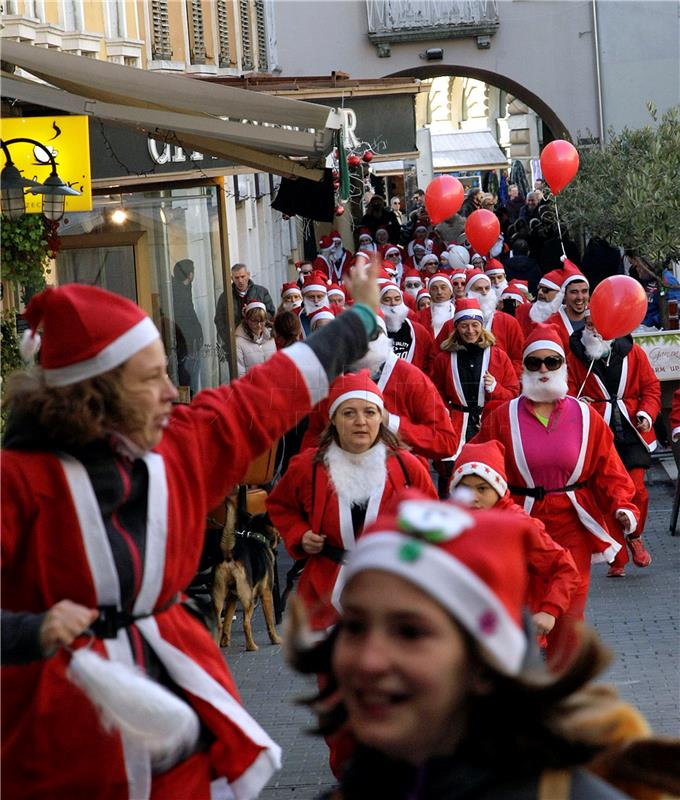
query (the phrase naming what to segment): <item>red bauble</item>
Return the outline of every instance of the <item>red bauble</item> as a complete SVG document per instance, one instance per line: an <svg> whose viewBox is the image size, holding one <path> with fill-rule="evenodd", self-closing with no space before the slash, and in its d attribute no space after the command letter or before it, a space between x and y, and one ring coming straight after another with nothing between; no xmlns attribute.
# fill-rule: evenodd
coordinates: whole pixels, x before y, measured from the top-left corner
<svg viewBox="0 0 680 800"><path fill-rule="evenodd" d="M623 275L614 275L605 279L595 288L590 299L591 321L598 332L605 339L612 339L628 335L641 323L647 312L648 303L647 296L641 284L633 278Z"/></svg>
<svg viewBox="0 0 680 800"><path fill-rule="evenodd" d="M340 184L339 180L334 180L333 182L333 186L336 191L338 189Z"/></svg>
<svg viewBox="0 0 680 800"><path fill-rule="evenodd" d="M341 205L338 205L335 210L335 217L339 217L343 215L345 211L345 207Z"/></svg>
<svg viewBox="0 0 680 800"><path fill-rule="evenodd" d="M350 154L347 159L348 166L353 168L358 167L361 163L361 158L355 154Z"/></svg>
<svg viewBox="0 0 680 800"><path fill-rule="evenodd" d="M367 150L363 152L362 158L364 162L369 163L372 159L374 154L371 150Z"/></svg>
<svg viewBox="0 0 680 800"><path fill-rule="evenodd" d="M333 179L338 179L339 177L339 172L337 169L333 169L332 171L332 175Z"/></svg>
<svg viewBox="0 0 680 800"><path fill-rule="evenodd" d="M577 173L579 166L579 156L575 147L569 142L565 140L554 140L543 149L540 159L542 173L554 195L556 195L571 182Z"/></svg>
<svg viewBox="0 0 680 800"><path fill-rule="evenodd" d="M465 232L468 239L473 248L482 256L486 256L491 248L496 242L500 234L500 224L498 219L494 213L486 209L478 209L470 214L467 218L465 226Z"/></svg>
<svg viewBox="0 0 680 800"><path fill-rule="evenodd" d="M432 180L428 185L425 192L425 205L431 221L435 225L454 215L462 206L464 198L464 188L458 179L449 175L442 175Z"/></svg>

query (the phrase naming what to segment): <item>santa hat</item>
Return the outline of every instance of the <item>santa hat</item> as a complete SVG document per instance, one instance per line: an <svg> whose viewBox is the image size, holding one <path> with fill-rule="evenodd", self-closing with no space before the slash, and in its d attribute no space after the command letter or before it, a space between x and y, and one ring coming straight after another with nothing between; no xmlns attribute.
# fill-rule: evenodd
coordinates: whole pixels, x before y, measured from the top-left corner
<svg viewBox="0 0 680 800"><path fill-rule="evenodd" d="M466 278L466 284L465 288L466 294L470 292L473 288L476 283L478 283L482 279L489 281L489 277L480 269L473 269L467 273Z"/></svg>
<svg viewBox="0 0 680 800"><path fill-rule="evenodd" d="M333 241L331 237L327 235L323 235L320 239L319 244L320 250L324 250L329 249L333 247Z"/></svg>
<svg viewBox="0 0 680 800"><path fill-rule="evenodd" d="M72 283L59 287L47 288L32 298L23 315L29 326L22 344L22 354L34 353L40 345L41 338L37 333L39 328L43 330L41 364L46 384L50 386L67 386L102 374L119 366L161 336L150 318L133 302L121 296L93 286Z"/></svg>
<svg viewBox="0 0 680 800"><path fill-rule="evenodd" d="M502 498L508 489L505 467L505 446L497 440L490 440L481 444L475 444L469 443L465 444L456 461L451 481L450 488L454 489L466 475L474 475L486 481Z"/></svg>
<svg viewBox="0 0 680 800"><path fill-rule="evenodd" d="M414 233L416 233L420 231L424 231L427 235L428 230L427 226L423 225L417 225L415 229L414 228Z"/></svg>
<svg viewBox="0 0 680 800"><path fill-rule="evenodd" d="M428 289L426 287L422 287L418 292L416 296L416 307L417 307L421 299L425 297L432 299Z"/></svg>
<svg viewBox="0 0 680 800"><path fill-rule="evenodd" d="M427 251L427 247L421 242L414 242L413 245L413 250L419 249L425 251Z"/></svg>
<svg viewBox="0 0 680 800"><path fill-rule="evenodd" d="M310 329L312 329L316 323L323 320L327 320L331 321L335 319L335 315L328 306L324 306L309 314L308 318L310 321Z"/></svg>
<svg viewBox="0 0 680 800"><path fill-rule="evenodd" d="M292 292L300 292L300 289L297 283L293 282L289 282L282 285L281 294L282 299Z"/></svg>
<svg viewBox="0 0 680 800"><path fill-rule="evenodd" d="M375 404L382 410L384 406L382 391L371 379L369 370L365 369L354 373L347 373L337 378L331 386L328 398L329 406L328 415L331 419L338 407L345 401L349 399L361 399Z"/></svg>
<svg viewBox="0 0 680 800"><path fill-rule="evenodd" d="M255 310L261 309L259 310L267 311L265 304L263 302L256 300L251 300L244 305L242 309L243 315Z"/></svg>
<svg viewBox="0 0 680 800"><path fill-rule="evenodd" d="M527 280L522 280L515 278L509 282L513 285L527 298L529 294L529 288Z"/></svg>
<svg viewBox="0 0 680 800"><path fill-rule="evenodd" d="M484 266L484 271L486 275L498 275L500 274L505 275L505 268L501 262L494 258L489 258Z"/></svg>
<svg viewBox="0 0 680 800"><path fill-rule="evenodd" d="M394 283L393 276L383 265L380 269L376 276L376 282L379 287L381 287L387 283ZM389 264L390 268L394 265Z"/></svg>
<svg viewBox="0 0 680 800"><path fill-rule="evenodd" d="M449 267L451 266L450 259L450 254L445 250L440 253L439 257L439 261L441 262L445 262L448 268Z"/></svg>
<svg viewBox="0 0 680 800"><path fill-rule="evenodd" d="M399 292L400 295L403 299L403 294L401 288L397 284L393 282L385 283L380 287L379 295L381 300L386 292L392 290Z"/></svg>
<svg viewBox="0 0 680 800"><path fill-rule="evenodd" d="M373 236L369 228L365 227L363 227L359 229L358 235L359 241L362 237L366 237L373 241Z"/></svg>
<svg viewBox="0 0 680 800"><path fill-rule="evenodd" d="M439 282L444 283L448 286L451 291L453 291L453 289L450 278L447 274L441 272L437 272L429 278L428 287L430 287L435 283Z"/></svg>
<svg viewBox="0 0 680 800"><path fill-rule="evenodd" d="M333 296L340 296L344 298L346 297L344 289L340 285L336 283L332 283L328 288L327 293L329 298Z"/></svg>
<svg viewBox="0 0 680 800"><path fill-rule="evenodd" d="M388 256L397 254L401 257L402 253L401 248L397 246L393 245L389 245L385 247L384 253L384 257L387 258Z"/></svg>
<svg viewBox="0 0 680 800"><path fill-rule="evenodd" d="M492 511L476 512L464 509L450 502L440 503L411 491L392 515L380 515L364 532L348 556L345 566L344 582L369 569L393 574L414 585L441 605L473 638L490 664L504 674L513 676L520 673L528 647L528 641L523 628L523 609L528 581L528 524L520 517L506 512Z"/></svg>
<svg viewBox="0 0 680 800"><path fill-rule="evenodd" d="M467 281L467 272L463 269L457 268L448 276L452 283L455 280L460 280Z"/></svg>
<svg viewBox="0 0 680 800"><path fill-rule="evenodd" d="M483 315L478 300L474 298L461 298L456 301L455 306L455 311L453 319L454 323L464 320L477 320L483 323Z"/></svg>
<svg viewBox="0 0 680 800"><path fill-rule="evenodd" d="M341 235L338 230L334 230L330 232L329 237L334 241L342 241L342 239Z"/></svg>
<svg viewBox="0 0 680 800"><path fill-rule="evenodd" d="M565 273L563 269L557 269L547 272L539 281L538 286L543 286L551 290L561 291L563 288L563 282L565 278Z"/></svg>
<svg viewBox="0 0 680 800"><path fill-rule="evenodd" d="M422 258L420 262L421 267L424 268L427 264L432 263L439 264L439 259L436 254L429 253Z"/></svg>
<svg viewBox="0 0 680 800"><path fill-rule="evenodd" d="M520 304L524 304L526 302L526 298L522 290L517 285L515 281L511 281L502 293L502 300L508 299L516 301Z"/></svg>
<svg viewBox="0 0 680 800"><path fill-rule="evenodd" d="M321 272L316 270L305 276L302 289L303 294L313 291L316 292L327 292L328 286L326 276Z"/></svg>
<svg viewBox="0 0 680 800"><path fill-rule="evenodd" d="M419 279L422 283L422 276L420 272L414 268L410 267L403 270L402 280L404 281L407 279Z"/></svg>
<svg viewBox="0 0 680 800"><path fill-rule="evenodd" d="M523 358L538 350L547 349L555 352L559 354L564 358L565 354L560 333L557 327L551 324L538 323L534 327L525 342L523 353Z"/></svg>
<svg viewBox="0 0 680 800"><path fill-rule="evenodd" d="M569 284L575 282L584 282L589 285L587 278L585 276L575 264L568 259L562 258L564 264L562 272L564 276L562 284L562 288L566 291Z"/></svg>
<svg viewBox="0 0 680 800"><path fill-rule="evenodd" d="M377 236L378 232L382 231L383 232L387 235L389 236L389 232L388 229L384 226L380 226L376 229L375 234L377 238Z"/></svg>

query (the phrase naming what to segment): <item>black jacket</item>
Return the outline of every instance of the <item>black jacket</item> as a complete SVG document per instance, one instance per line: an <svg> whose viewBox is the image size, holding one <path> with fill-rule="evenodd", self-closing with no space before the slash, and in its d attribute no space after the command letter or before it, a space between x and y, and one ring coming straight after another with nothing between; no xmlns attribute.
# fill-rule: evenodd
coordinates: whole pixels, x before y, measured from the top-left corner
<svg viewBox="0 0 680 800"><path fill-rule="evenodd" d="M269 318L273 320L276 310L273 301L267 289L263 286L255 284L250 279L243 299L239 294L234 285L231 286L234 311L234 328L240 324L242 315L242 307L248 302L255 300L263 302L266 307ZM226 311L226 299L223 291L218 300L214 319L220 343L225 344L228 338Z"/></svg>
<svg viewBox="0 0 680 800"><path fill-rule="evenodd" d="M537 293L538 284L543 276L543 274L536 260L529 256L523 255L518 255L510 258L505 265L506 276L508 281L515 279L528 281L529 292L535 297Z"/></svg>

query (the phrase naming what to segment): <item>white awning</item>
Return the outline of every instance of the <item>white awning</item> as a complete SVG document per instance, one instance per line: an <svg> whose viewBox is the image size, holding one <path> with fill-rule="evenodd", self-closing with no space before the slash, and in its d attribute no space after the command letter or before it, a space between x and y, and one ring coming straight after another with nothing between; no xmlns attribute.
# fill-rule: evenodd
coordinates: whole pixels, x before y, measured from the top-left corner
<svg viewBox="0 0 680 800"><path fill-rule="evenodd" d="M297 176L319 180L323 174L323 162L333 146L333 138L341 119L331 107L207 83L181 75L161 74L4 40L2 44L2 60L20 67L49 85L3 74L2 91L3 96L102 119L152 135L156 139L168 141L258 169L290 177Z"/></svg>
<svg viewBox="0 0 680 800"><path fill-rule="evenodd" d="M490 169L508 166L508 160L489 130L483 131L455 131L444 133L431 133L432 155L433 169L438 172L450 170L481 169Z"/></svg>

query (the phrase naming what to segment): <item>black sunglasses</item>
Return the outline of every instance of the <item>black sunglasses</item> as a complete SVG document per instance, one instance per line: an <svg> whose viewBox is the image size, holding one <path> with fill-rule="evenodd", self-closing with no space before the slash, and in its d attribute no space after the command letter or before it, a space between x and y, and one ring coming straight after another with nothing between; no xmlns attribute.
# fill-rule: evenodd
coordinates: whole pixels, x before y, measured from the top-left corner
<svg viewBox="0 0 680 800"><path fill-rule="evenodd" d="M542 359L534 356L527 356L523 362L525 368L531 372L538 372L543 364L545 365L548 371L556 371L563 365L564 359L558 355L554 355Z"/></svg>

